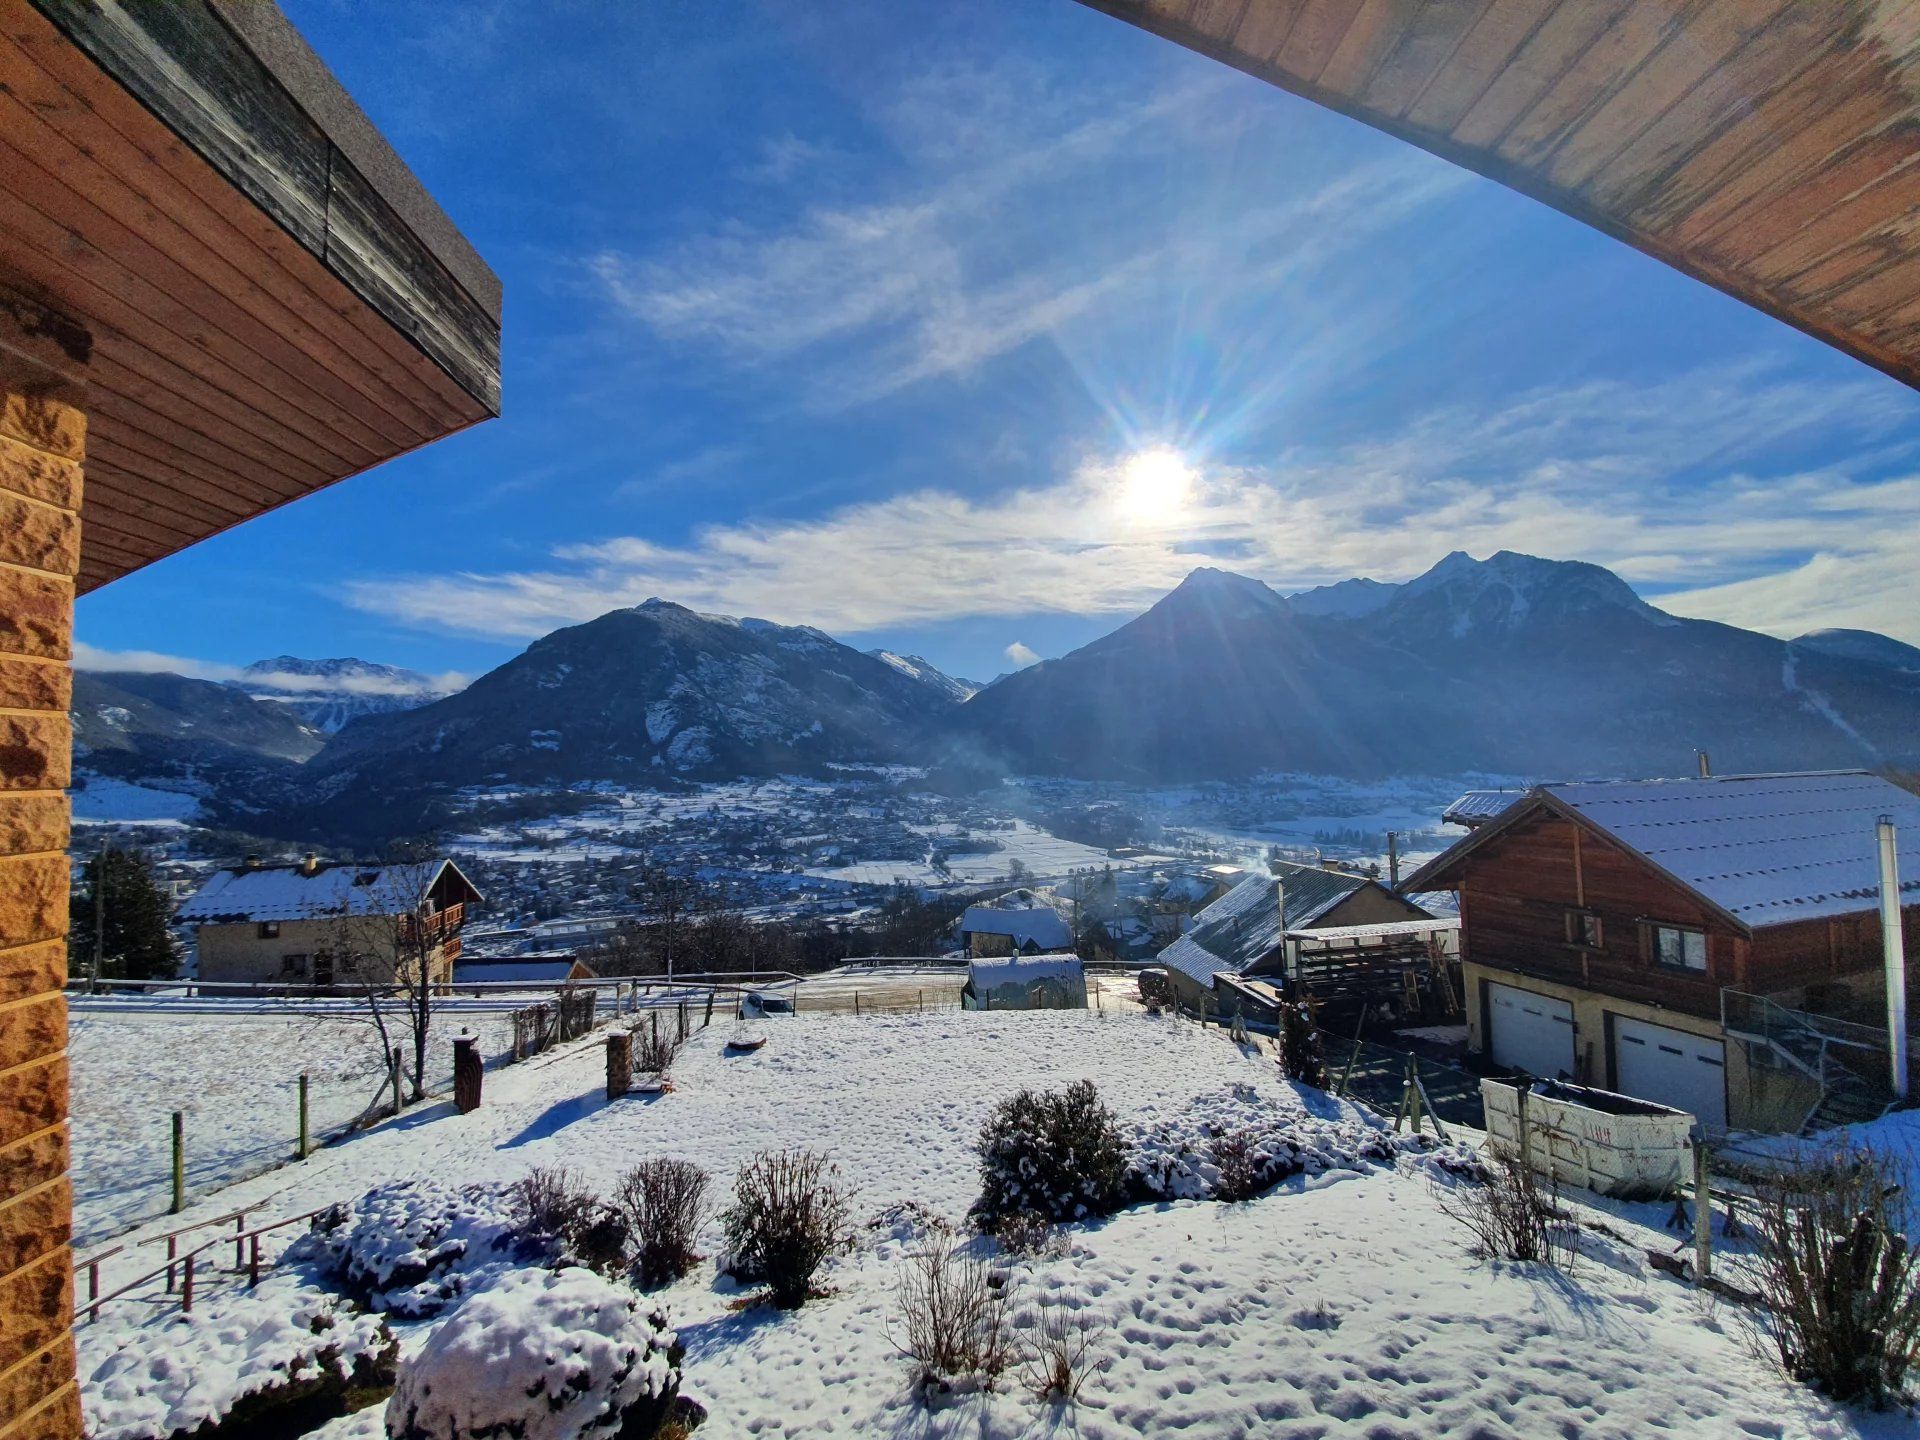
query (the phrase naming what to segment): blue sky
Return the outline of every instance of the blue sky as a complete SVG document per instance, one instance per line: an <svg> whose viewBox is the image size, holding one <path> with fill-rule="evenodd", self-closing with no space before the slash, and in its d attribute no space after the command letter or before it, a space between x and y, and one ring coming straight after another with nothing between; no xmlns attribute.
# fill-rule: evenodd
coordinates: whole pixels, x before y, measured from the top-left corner
<svg viewBox="0 0 1920 1440"><path fill-rule="evenodd" d="M1452 549L1514 549L1608 564L1668 608L1782 633L1858 624L1920 642L1910 558L1920 549L1920 396L1529 200L1066 0L610 3L282 0L289 14L505 281L505 416L129 576L79 604L83 662L145 666L152 651L208 676L265 655L352 655L434 671L482 672L549 630L656 594L700 608L817 625L855 644L915 651L976 679L1083 643L1149 603L1196 564L1219 563L1290 590L1356 574L1404 580Z"/></svg>

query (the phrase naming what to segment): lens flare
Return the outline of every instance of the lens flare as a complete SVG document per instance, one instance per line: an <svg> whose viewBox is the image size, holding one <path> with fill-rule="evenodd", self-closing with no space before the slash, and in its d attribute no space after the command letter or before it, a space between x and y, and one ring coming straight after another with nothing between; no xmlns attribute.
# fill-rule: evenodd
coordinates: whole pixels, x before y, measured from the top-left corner
<svg viewBox="0 0 1920 1440"><path fill-rule="evenodd" d="M1173 519L1183 511L1190 497L1194 476L1191 466L1179 451L1160 445L1137 452L1126 459L1120 469L1119 503L1122 510L1136 521L1164 521Z"/></svg>

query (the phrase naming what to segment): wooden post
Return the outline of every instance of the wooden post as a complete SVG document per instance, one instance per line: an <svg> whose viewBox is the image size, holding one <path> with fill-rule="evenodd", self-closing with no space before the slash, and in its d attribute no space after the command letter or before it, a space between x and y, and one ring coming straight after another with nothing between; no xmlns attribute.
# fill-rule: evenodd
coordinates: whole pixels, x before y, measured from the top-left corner
<svg viewBox="0 0 1920 1440"><path fill-rule="evenodd" d="M309 1097L310 1085L309 1074L304 1071L299 1075L298 1088L298 1110L297 1159L302 1160L307 1159L311 1152L309 1118Z"/></svg>
<svg viewBox="0 0 1920 1440"><path fill-rule="evenodd" d="M680 1042L685 1042L690 1032L689 1018L686 1002L682 998L677 1007L677 1037Z"/></svg>
<svg viewBox="0 0 1920 1440"><path fill-rule="evenodd" d="M924 990L918 991L918 1010L920 1014L924 1014Z"/></svg>
<svg viewBox="0 0 1920 1440"><path fill-rule="evenodd" d="M90 1303L88 1310L88 1320L90 1324L97 1321L99 1289L99 1262L95 1260L88 1264L88 1296Z"/></svg>
<svg viewBox="0 0 1920 1440"><path fill-rule="evenodd" d="M403 1107L401 1074L403 1061L401 1048L397 1046L392 1049L389 1059L389 1074L393 1098L393 1114L398 1115Z"/></svg>
<svg viewBox="0 0 1920 1440"><path fill-rule="evenodd" d="M234 1217L235 1224L234 1253L236 1271L240 1269L244 1263L244 1246L246 1211L238 1211Z"/></svg>
<svg viewBox="0 0 1920 1440"><path fill-rule="evenodd" d="M249 1259L248 1265L250 1286L257 1286L259 1281L260 1261L260 1235L256 1233L250 1236Z"/></svg>
<svg viewBox="0 0 1920 1440"><path fill-rule="evenodd" d="M704 1029L711 1024L715 1001L716 987L710 987L706 1001L705 1010L702 1027Z"/></svg>
<svg viewBox="0 0 1920 1440"><path fill-rule="evenodd" d="M462 1035L454 1039L454 1096L457 1110L464 1115L480 1108L482 1096L483 1068L476 1037Z"/></svg>
<svg viewBox="0 0 1920 1440"><path fill-rule="evenodd" d="M184 1113L176 1110L172 1112L171 1127L171 1179L172 1193L169 1213L178 1214L185 1208L184 1149Z"/></svg>
<svg viewBox="0 0 1920 1440"><path fill-rule="evenodd" d="M606 1062L606 1094L609 1101L629 1093L632 1077L632 1060L631 1055L632 1035L630 1031L621 1030L609 1033L607 1039Z"/></svg>
<svg viewBox="0 0 1920 1440"><path fill-rule="evenodd" d="M1532 1171L1529 1105L1530 1085L1517 1086L1517 1108L1518 1146L1520 1161L1524 1170Z"/></svg>
<svg viewBox="0 0 1920 1440"><path fill-rule="evenodd" d="M181 1297L182 1314L190 1314L192 1310L195 1276L195 1255L191 1252L185 1257Z"/></svg>
<svg viewBox="0 0 1920 1440"><path fill-rule="evenodd" d="M1693 1150L1694 1227L1695 1257L1695 1284L1704 1284L1711 1276L1711 1217L1708 1149L1704 1139L1695 1139Z"/></svg>
<svg viewBox="0 0 1920 1440"><path fill-rule="evenodd" d="M858 991L856 990L853 995L854 1002L854 1006L856 1017L860 1017L860 1004Z"/></svg>

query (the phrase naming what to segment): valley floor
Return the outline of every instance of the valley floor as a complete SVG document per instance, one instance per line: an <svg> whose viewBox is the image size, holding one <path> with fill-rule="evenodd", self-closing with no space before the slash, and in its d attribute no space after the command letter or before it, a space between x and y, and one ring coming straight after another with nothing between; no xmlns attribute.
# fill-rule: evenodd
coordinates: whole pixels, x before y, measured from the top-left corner
<svg viewBox="0 0 1920 1440"><path fill-rule="evenodd" d="M1015 1090L1091 1077L1124 1122L1148 1110L1171 1116L1236 1084L1277 1110L1353 1119L1353 1107L1281 1082L1271 1057L1190 1025L1134 1012L963 1013L806 1015L764 1022L770 1043L750 1056L724 1054L725 1024L697 1034L676 1067L673 1094L604 1100L602 1045L594 1038L489 1076L484 1107L466 1117L439 1103L199 1202L185 1221L251 1203L291 1215L397 1176L428 1175L446 1182L513 1178L538 1165L569 1165L600 1187L647 1155L686 1156L709 1168L722 1195L742 1162L759 1149L800 1144L830 1153L857 1193L858 1245L826 1274L827 1295L792 1313L739 1305L740 1291L706 1264L662 1294L687 1349L686 1386L712 1412L701 1436L1423 1436L1886 1436L1915 1433L1908 1418L1837 1409L1781 1377L1755 1355L1738 1314L1645 1265L1643 1246L1672 1247L1656 1206L1607 1212L1618 1241L1593 1235L1573 1273L1473 1259L1435 1200L1431 1167L1403 1159L1398 1169L1332 1170L1241 1204L1167 1202L1065 1230L1063 1252L1011 1265L1023 1305L1042 1295L1068 1296L1097 1316L1097 1366L1076 1408L1034 1401L1017 1375L929 1412L910 1395L908 1365L894 1346L896 1278L912 1242L911 1205L959 1222L979 1190L971 1143L992 1103ZM131 1310L80 1331L83 1376L140 1321ZM380 1436L379 1406L326 1427L329 1440ZM215 1281L201 1307L216 1328L223 1282ZM431 1321L400 1328L407 1351L421 1344Z"/></svg>

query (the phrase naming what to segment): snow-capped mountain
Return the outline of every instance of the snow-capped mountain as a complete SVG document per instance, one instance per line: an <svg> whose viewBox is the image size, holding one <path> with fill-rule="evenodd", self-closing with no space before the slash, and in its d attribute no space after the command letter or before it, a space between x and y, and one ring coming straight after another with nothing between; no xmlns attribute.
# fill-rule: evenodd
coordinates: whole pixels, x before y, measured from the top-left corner
<svg viewBox="0 0 1920 1440"><path fill-rule="evenodd" d="M968 680L948 675L919 655L903 655L882 649L873 649L865 653L932 689L938 694L955 704L964 702L983 687Z"/></svg>
<svg viewBox="0 0 1920 1440"><path fill-rule="evenodd" d="M1920 674L1920 648L1875 632L1856 629L1837 628L1814 631L1799 636L1789 643L1797 650L1810 651L1887 666L1896 670Z"/></svg>
<svg viewBox="0 0 1920 1440"><path fill-rule="evenodd" d="M1297 613L1350 618L1357 618L1373 613L1392 600L1402 587L1398 584L1383 582L1364 577L1355 577L1286 596L1288 604Z"/></svg>
<svg viewBox="0 0 1920 1440"><path fill-rule="evenodd" d="M309 765L313 783L331 796L416 793L500 782L546 784L599 780L642 782L809 770L834 762L898 761L911 753L914 738L952 703L925 680L834 640L817 629L699 613L657 598L551 634L457 694L418 709L354 721Z"/></svg>
<svg viewBox="0 0 1920 1440"><path fill-rule="evenodd" d="M1759 770L1920 761L1920 673L1726 626L1667 615L1602 567L1501 552L1483 561L1457 552L1402 586L1325 587L1288 601L1255 580L1201 569L1141 617L1072 654L1023 670L976 696L954 717L954 740L1018 771L1157 781L1226 777L1269 769L1369 776L1404 774L1658 775L1684 772L1696 747L1708 750L1721 770Z"/></svg>
<svg viewBox="0 0 1920 1440"><path fill-rule="evenodd" d="M283 655L249 664L233 684L255 698L281 704L309 727L331 735L354 719L415 708L452 693L449 684L416 671L352 658L310 659Z"/></svg>

